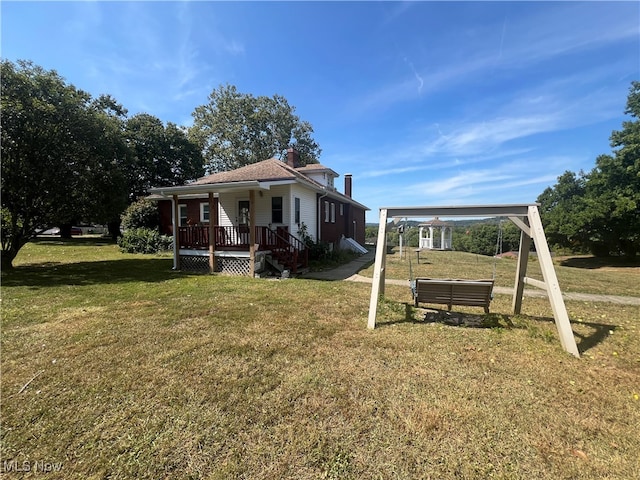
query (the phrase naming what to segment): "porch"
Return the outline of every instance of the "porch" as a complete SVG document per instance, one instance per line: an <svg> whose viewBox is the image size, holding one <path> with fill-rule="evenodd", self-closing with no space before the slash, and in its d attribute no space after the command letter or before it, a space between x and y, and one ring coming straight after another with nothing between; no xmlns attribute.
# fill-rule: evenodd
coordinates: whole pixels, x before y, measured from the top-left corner
<svg viewBox="0 0 640 480"><path fill-rule="evenodd" d="M187 267L206 259L208 265L211 250L214 254L213 271L225 271L224 264L231 264L235 266L227 273L245 274L244 262L250 265L251 257L251 234L249 226L223 226L196 225L178 227L177 243L180 260L180 268ZM264 265L266 261L281 271L286 269L295 274L308 267L308 250L305 244L282 227L274 230L266 226L254 226L254 263ZM214 237L214 242L211 246L210 240L211 230Z"/></svg>

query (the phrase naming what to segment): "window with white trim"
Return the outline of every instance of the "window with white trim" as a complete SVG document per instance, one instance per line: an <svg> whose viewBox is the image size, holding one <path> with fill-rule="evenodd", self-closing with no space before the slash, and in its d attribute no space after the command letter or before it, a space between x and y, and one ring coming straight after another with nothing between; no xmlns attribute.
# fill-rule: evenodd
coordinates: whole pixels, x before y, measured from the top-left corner
<svg viewBox="0 0 640 480"><path fill-rule="evenodd" d="M200 203L200 222L203 223L209 223L210 219L209 203L207 202L204 202Z"/></svg>
<svg viewBox="0 0 640 480"><path fill-rule="evenodd" d="M272 197L272 223L283 223L283 197L279 196L280 197Z"/></svg>
<svg viewBox="0 0 640 480"><path fill-rule="evenodd" d="M324 203L325 208L325 212L324 219L325 223L328 223L330 219L329 204L328 200L327 202L326 200Z"/></svg>
<svg viewBox="0 0 640 480"><path fill-rule="evenodd" d="M186 226L188 221L187 205L185 204L179 204L178 209L179 207L179 221L178 225L181 226Z"/></svg>
<svg viewBox="0 0 640 480"><path fill-rule="evenodd" d="M335 203L332 202L330 206L330 211L331 223L335 223L336 214L335 207Z"/></svg>
<svg viewBox="0 0 640 480"><path fill-rule="evenodd" d="M301 221L301 199L295 196L294 201L295 222L295 223L300 225Z"/></svg>
<svg viewBox="0 0 640 480"><path fill-rule="evenodd" d="M340 206L340 216L344 216L344 204L341 203Z"/></svg>

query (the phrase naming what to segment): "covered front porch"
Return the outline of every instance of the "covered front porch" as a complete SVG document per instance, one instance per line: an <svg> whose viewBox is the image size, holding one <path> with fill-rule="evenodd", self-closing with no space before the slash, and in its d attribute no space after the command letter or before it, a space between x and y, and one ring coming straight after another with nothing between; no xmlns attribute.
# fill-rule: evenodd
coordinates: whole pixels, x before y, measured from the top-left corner
<svg viewBox="0 0 640 480"><path fill-rule="evenodd" d="M308 267L308 249L304 242L290 232L290 228L299 226L309 217L299 216L299 212L310 212L314 215L308 223L313 228L315 224L316 191L309 193L301 189L293 191L295 180L284 179L271 181L245 180L227 182L201 183L151 189L151 193L170 201L170 214L160 213L171 221L168 233L173 236L175 269L209 272L221 272L239 275L255 276L270 266L283 273L287 271L294 274Z"/></svg>
<svg viewBox="0 0 640 480"><path fill-rule="evenodd" d="M239 275L252 275L262 272L268 264L281 271L286 270L294 274L308 267L308 251L307 246L284 228L271 229L267 226L245 226L192 225L178 227L177 235L173 235L176 242L175 253L177 257L176 268L183 270L192 270L229 273Z"/></svg>

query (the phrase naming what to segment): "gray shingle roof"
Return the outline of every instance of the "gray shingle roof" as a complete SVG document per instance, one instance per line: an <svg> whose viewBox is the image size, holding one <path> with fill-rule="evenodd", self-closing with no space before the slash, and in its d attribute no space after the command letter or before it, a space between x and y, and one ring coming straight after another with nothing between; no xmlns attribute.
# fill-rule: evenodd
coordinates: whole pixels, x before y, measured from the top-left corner
<svg viewBox="0 0 640 480"><path fill-rule="evenodd" d="M299 179L316 184L313 180L292 168L284 162L273 158L267 160L244 166L234 170L216 173L202 177L191 184L194 185L199 185L236 182L251 181L263 181L292 180Z"/></svg>

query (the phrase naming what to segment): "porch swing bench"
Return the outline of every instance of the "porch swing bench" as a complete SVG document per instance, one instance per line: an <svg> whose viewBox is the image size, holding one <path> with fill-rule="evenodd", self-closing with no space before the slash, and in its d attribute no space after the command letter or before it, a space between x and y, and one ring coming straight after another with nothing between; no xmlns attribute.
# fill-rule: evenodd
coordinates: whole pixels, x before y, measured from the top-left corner
<svg viewBox="0 0 640 480"><path fill-rule="evenodd" d="M418 307L419 303L440 304L447 305L449 312L452 308L452 305L482 307L484 308L485 313L489 313L489 308L492 296L494 281L490 279L474 280L417 278L411 284L415 306Z"/></svg>

